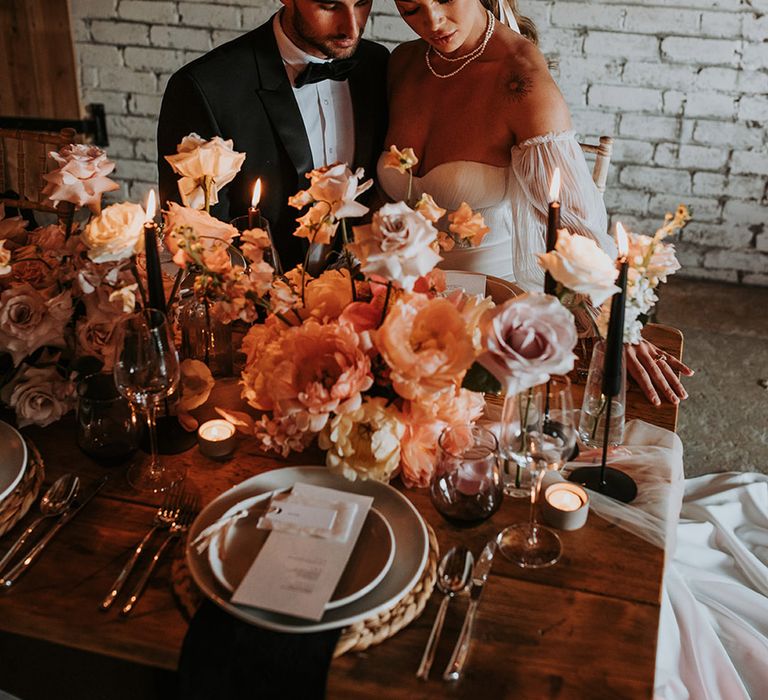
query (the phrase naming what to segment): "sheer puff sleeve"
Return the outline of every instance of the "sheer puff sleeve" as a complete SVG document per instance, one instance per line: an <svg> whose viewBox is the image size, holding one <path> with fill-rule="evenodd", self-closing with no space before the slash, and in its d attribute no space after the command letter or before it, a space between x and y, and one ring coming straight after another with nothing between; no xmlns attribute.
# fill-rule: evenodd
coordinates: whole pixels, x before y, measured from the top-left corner
<svg viewBox="0 0 768 700"><path fill-rule="evenodd" d="M550 180L556 166L561 170L561 226L573 233L590 237L613 258L616 254L616 246L607 231L607 215L602 197L594 183L582 151L572 130L533 137L513 147L511 154L511 199L514 222L513 257L516 280L522 287L530 291L543 289L544 274L538 264L537 254L545 252L545 242Z"/></svg>

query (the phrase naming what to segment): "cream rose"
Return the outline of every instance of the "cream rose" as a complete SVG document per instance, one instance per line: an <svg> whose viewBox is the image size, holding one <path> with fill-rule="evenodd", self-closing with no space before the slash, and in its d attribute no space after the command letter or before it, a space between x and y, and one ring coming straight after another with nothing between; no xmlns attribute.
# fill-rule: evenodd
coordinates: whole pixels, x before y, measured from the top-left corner
<svg viewBox="0 0 768 700"><path fill-rule="evenodd" d="M19 427L24 427L33 424L44 427L58 420L74 407L74 387L72 383L62 378L54 366L42 367L38 368L27 366L1 391L0 398L15 411Z"/></svg>
<svg viewBox="0 0 768 700"><path fill-rule="evenodd" d="M207 141L195 133L190 133L177 147L177 154L165 157L175 172L182 176L177 184L184 204L195 209L204 209L206 200L206 178L210 204L218 203L218 193L220 189L231 182L242 167L246 154L234 151L232 139L224 140L218 135Z"/></svg>
<svg viewBox="0 0 768 700"><path fill-rule="evenodd" d="M0 276L4 276L10 273L12 269L11 266L11 252L4 247L6 242L5 240L0 240Z"/></svg>
<svg viewBox="0 0 768 700"><path fill-rule="evenodd" d="M618 274L614 260L609 256L591 239L584 236L570 234L567 230L561 229L558 233L558 239L554 251L539 255L540 264L560 284L573 292L589 296L595 306L599 306L612 295L620 290L613 284Z"/></svg>
<svg viewBox="0 0 768 700"><path fill-rule="evenodd" d="M91 220L81 237L82 241L88 249L88 257L95 263L115 262L127 259L140 250L143 240L143 227L146 217L144 210L140 205L134 203L126 202L111 205L105 208L100 215Z"/></svg>
<svg viewBox="0 0 768 700"><path fill-rule="evenodd" d="M106 153L96 146L81 144L71 144L61 148L58 152L50 152L49 156L55 160L60 167L42 176L48 182L42 191L57 206L60 201L69 202L77 206L86 206L97 215L101 208L101 198L103 193L119 189L119 185L107 177L115 167L115 163L107 159Z"/></svg>
<svg viewBox="0 0 768 700"><path fill-rule="evenodd" d="M369 398L356 410L334 416L320 435L319 442L320 447L327 450L326 464L331 471L341 474L349 480L370 479L386 482L393 476L400 462L400 442L404 434L405 429L394 408L382 398Z"/></svg>
<svg viewBox="0 0 768 700"><path fill-rule="evenodd" d="M49 300L27 284L19 284L0 293L0 347L11 355L15 366L19 364L23 358L43 346L65 347L64 330L72 315L72 301L70 292L66 291Z"/></svg>
<svg viewBox="0 0 768 700"><path fill-rule="evenodd" d="M509 300L488 313L481 322L483 351L477 361L500 381L506 394L513 394L544 382L553 374L567 374L573 367L574 359L573 348L578 340L573 315L552 296L541 294L526 294Z"/></svg>
<svg viewBox="0 0 768 700"><path fill-rule="evenodd" d="M441 258L432 248L437 238L437 231L431 223L403 202L387 204L374 214L371 224L354 228L355 242L348 245L351 252L360 260L362 269L368 275L378 275L407 291L412 289L417 279L434 268Z"/></svg>

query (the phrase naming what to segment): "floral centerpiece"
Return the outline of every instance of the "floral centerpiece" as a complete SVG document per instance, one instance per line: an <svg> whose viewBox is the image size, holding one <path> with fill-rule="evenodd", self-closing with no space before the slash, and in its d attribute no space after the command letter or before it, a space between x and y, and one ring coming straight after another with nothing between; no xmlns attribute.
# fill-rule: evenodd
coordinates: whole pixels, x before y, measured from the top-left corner
<svg viewBox="0 0 768 700"><path fill-rule="evenodd" d="M307 210L297 218L296 235L314 243L329 243L340 233L346 246L335 267L313 277L302 264L282 275L275 275L263 256L269 245L268 233L258 228L241 233L240 244L248 266L237 265L223 251L227 242L210 237L205 244L196 225L179 226L171 208L166 225L167 243L179 265L198 268L198 291L213 303L212 312L225 321L259 321L246 333L242 347L247 359L241 377L242 395L255 414L218 409L243 432L255 438L262 449L284 455L302 451L315 440L326 453L326 466L350 478L387 480L400 471L406 485L426 486L435 467L437 438L446 426L474 423L483 413L484 397L480 390L490 384L517 391L547 379L551 372L568 372L572 366L576 336L572 315L545 295L524 295L495 308L490 298L469 296L461 291L445 294L445 275L437 268L441 248L479 243L488 230L481 217L465 204L449 216L428 197L383 205L367 222L348 227L347 219L370 213L357 198L372 185L361 169L353 172L344 164L337 164L308 173L309 187L289 199L292 206ZM409 172L418 162L412 152L393 149L389 165ZM441 232L441 221L448 222L447 231Z"/></svg>

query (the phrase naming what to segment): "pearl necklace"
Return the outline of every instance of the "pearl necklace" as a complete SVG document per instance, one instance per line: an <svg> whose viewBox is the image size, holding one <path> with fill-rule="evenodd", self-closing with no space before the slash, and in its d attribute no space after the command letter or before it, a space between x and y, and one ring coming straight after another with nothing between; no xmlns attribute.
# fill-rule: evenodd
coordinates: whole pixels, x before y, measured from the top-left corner
<svg viewBox="0 0 768 700"><path fill-rule="evenodd" d="M487 11L488 19L487 27L482 44L464 56L456 57L449 57L444 55L429 45L425 54L425 61L428 69L434 76L440 79L447 79L457 74L473 61L481 56L485 50L495 27L495 16L489 11ZM457 69L446 74L440 74L436 72L431 63L430 54L433 51L442 59L449 62L465 61Z"/></svg>

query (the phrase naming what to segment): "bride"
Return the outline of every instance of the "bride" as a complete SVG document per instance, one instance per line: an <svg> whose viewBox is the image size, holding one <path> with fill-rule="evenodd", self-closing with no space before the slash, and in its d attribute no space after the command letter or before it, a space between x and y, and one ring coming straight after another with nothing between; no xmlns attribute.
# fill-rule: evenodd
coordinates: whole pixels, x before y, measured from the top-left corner
<svg viewBox="0 0 768 700"><path fill-rule="evenodd" d="M561 225L572 232L591 237L613 257L616 247L607 232L607 213L575 136L567 106L549 72L546 60L537 47L535 26L516 12L516 2L488 0L458 0L394 0L402 18L421 38L397 46L390 59L388 80L390 123L386 144L412 148L420 160L411 185L414 198L427 191L443 209L457 209L463 201L482 214L490 231L480 246L444 252L444 268L474 271L511 280L526 290L542 290L544 277L536 256L544 251L550 180L556 167L561 168ZM687 395L676 373L693 374L689 368L646 342L627 348L628 370L655 406L664 398L676 404ZM387 197L405 200L409 176L383 166L383 154L378 167L378 180Z"/></svg>

